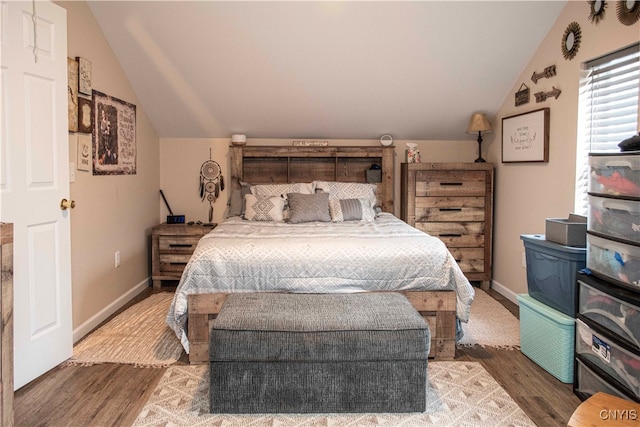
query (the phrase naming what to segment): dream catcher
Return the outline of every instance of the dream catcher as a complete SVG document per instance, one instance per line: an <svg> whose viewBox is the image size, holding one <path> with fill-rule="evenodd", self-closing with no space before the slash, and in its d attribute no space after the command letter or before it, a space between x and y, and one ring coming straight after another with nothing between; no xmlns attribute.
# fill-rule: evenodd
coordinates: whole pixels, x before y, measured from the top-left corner
<svg viewBox="0 0 640 427"><path fill-rule="evenodd" d="M219 164L211 159L211 149L210 152L210 159L203 163L200 169L200 177L199 194L203 202L206 199L210 204L209 215L209 223L212 223L213 213L213 205L218 197L220 192L224 190L224 181Z"/></svg>

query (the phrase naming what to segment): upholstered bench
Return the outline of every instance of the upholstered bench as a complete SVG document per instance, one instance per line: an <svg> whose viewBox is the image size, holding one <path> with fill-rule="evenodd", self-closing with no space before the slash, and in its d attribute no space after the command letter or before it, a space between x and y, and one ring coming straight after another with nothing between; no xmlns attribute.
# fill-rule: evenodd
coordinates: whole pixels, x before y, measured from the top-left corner
<svg viewBox="0 0 640 427"><path fill-rule="evenodd" d="M427 364L430 342L428 325L403 295L395 293L318 294L251 293L229 295L210 330L210 413L325 413L348 412L423 412L426 406Z"/></svg>

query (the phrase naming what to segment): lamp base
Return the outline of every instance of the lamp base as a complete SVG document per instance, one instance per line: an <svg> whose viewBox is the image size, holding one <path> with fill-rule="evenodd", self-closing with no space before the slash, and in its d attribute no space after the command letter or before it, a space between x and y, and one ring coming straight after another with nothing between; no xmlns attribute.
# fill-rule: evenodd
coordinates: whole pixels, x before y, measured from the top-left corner
<svg viewBox="0 0 640 427"><path fill-rule="evenodd" d="M478 134L477 143L478 141L478 157L475 161L476 163L487 162L482 158L481 151L481 145L483 140L481 135L481 131L479 131Z"/></svg>

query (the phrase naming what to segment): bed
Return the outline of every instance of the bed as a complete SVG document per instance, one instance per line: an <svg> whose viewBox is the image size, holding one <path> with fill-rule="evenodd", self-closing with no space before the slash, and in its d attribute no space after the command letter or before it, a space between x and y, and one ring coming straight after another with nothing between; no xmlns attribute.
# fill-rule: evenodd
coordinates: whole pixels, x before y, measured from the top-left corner
<svg viewBox="0 0 640 427"><path fill-rule="evenodd" d="M458 321L467 322L474 290L443 243L437 238L415 229L393 215L392 178L393 147L346 147L343 152L340 147L231 147L231 179L237 192L241 183L249 179L254 185L253 190L277 183L305 183L320 188L320 193L331 193L333 207L337 203L334 190L320 187L349 182L366 182L366 169L376 163L382 170L380 181L372 185L376 190L374 198L383 211L376 214L374 220L360 221L317 221L312 220L296 221L299 203L322 198L314 187L305 194L297 194L301 187L296 187L288 202L291 212L289 221L251 221L242 216L230 217L201 239L182 276L167 317L167 323L175 332L189 354L190 363L207 363L209 324L215 318L228 294L239 292L296 292L319 293L372 292L402 292L430 324L432 339L430 358L454 359ZM313 181L304 180L302 175L317 178Z"/></svg>

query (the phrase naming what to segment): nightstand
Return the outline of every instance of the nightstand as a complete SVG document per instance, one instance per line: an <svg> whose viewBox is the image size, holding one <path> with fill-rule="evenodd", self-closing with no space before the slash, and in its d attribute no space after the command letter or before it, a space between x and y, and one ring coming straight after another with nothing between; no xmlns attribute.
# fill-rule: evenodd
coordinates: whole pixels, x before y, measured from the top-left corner
<svg viewBox="0 0 640 427"><path fill-rule="evenodd" d="M195 249L200 238L211 231L217 224L208 225L202 224L169 224L163 223L152 228L152 278L154 290L160 290L163 280L179 281L182 275L184 269Z"/></svg>

